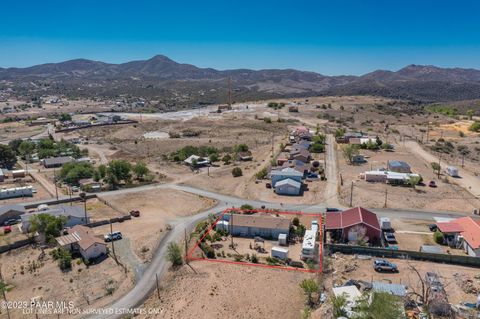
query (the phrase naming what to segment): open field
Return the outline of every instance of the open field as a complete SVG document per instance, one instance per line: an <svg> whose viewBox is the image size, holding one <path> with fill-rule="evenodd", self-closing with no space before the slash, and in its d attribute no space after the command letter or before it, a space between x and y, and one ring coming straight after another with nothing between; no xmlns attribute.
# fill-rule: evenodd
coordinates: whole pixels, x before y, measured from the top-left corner
<svg viewBox="0 0 480 319"><path fill-rule="evenodd" d="M60 301L73 302L75 308L83 309L102 306L114 300L130 289L133 283L131 273L125 274L124 269L117 265L113 259L109 257L97 264L87 266L78 259L72 261L72 270L62 273L57 264L49 254L50 249L45 250L44 255L40 249L35 249L28 246L1 255L2 265L2 274L5 281L10 287L6 298L11 301L24 301L29 304L33 298L39 302ZM12 318L26 318L21 309L14 309L9 311ZM110 285L113 289L113 294L108 294L107 289Z"/></svg>
<svg viewBox="0 0 480 319"><path fill-rule="evenodd" d="M8 123L0 123L0 141L9 141L13 139L21 139L28 138L37 134L39 134L46 129L42 126L29 126L24 123L26 122L12 122Z"/></svg>
<svg viewBox="0 0 480 319"><path fill-rule="evenodd" d="M219 318L299 318L304 305L305 298L298 284L305 278L309 278L314 275L290 271L222 264L215 264L199 261L190 264L194 271L185 265L177 271L170 271L166 278L161 284L160 299L154 293L144 305L144 309L153 308L161 309L161 314L154 316L143 315L139 318L212 318L212 314Z"/></svg>
<svg viewBox="0 0 480 319"><path fill-rule="evenodd" d="M211 207L215 205L215 201L210 199L182 192L163 189L159 189L131 194L115 195L104 196L103 199L109 202L118 211L123 215L127 214L132 210L140 210L141 216L122 223L117 223L113 225L114 231L121 231L124 236L129 239L133 252L144 261L148 261L161 238L166 231L166 227L170 220L184 216L190 216ZM106 225L94 228L96 234L103 235L110 232L110 225Z"/></svg>
<svg viewBox="0 0 480 319"><path fill-rule="evenodd" d="M368 156L367 163L360 165L349 165L341 153L341 145L339 149L338 157L339 163L339 170L344 182L339 196L344 205L349 205L351 191L351 184L353 180L353 206L358 206L381 208L385 205L385 195L387 191L387 208L396 208L461 211L470 214L474 208L480 207L480 201L460 187L454 184L454 178L438 178L431 168L431 164L412 154L401 144L395 144L396 150L393 152L360 150L360 153ZM434 188L426 186L418 186L414 189L410 187L394 186L383 183L371 183L360 179L359 174L372 169L386 168L387 161L398 160L407 162L411 166L412 172L420 174L423 178L424 183L428 185L429 181L435 181L438 187Z"/></svg>

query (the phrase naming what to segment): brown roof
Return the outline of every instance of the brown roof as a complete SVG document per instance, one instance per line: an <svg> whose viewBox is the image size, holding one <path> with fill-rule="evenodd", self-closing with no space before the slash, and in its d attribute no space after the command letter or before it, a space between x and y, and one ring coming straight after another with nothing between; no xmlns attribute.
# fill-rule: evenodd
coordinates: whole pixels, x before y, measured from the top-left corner
<svg viewBox="0 0 480 319"><path fill-rule="evenodd" d="M234 226L249 227L263 228L274 229L290 229L290 219L279 217L260 215L245 215L233 214L232 216L233 220L231 221Z"/></svg>
<svg viewBox="0 0 480 319"><path fill-rule="evenodd" d="M62 246L69 244L76 243L83 249L81 250L86 250L90 247L95 244L100 244L105 245L104 242L94 235L93 231L88 227L80 225L76 225L68 230L68 235L63 236L56 238L57 242Z"/></svg>
<svg viewBox="0 0 480 319"><path fill-rule="evenodd" d="M363 223L377 230L380 230L380 226L376 214L362 207L356 207L340 212L330 212L326 214L326 218L325 229L329 230L336 229L344 229L344 228Z"/></svg>

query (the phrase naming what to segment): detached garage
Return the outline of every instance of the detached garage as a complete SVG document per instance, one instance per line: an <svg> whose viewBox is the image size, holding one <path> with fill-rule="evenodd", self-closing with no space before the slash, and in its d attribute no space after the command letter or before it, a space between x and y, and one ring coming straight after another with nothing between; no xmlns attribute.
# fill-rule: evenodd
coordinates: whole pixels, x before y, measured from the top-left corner
<svg viewBox="0 0 480 319"><path fill-rule="evenodd" d="M279 195L300 195L302 185L301 183L289 178L279 181L275 184L275 193Z"/></svg>

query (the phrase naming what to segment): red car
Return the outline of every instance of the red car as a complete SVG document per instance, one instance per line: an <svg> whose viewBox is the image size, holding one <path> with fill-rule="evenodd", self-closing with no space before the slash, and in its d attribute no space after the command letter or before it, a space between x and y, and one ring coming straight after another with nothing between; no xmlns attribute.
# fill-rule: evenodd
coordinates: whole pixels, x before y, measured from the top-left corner
<svg viewBox="0 0 480 319"><path fill-rule="evenodd" d="M4 233L4 234L9 233L13 230L12 229L11 226L5 226L3 227Z"/></svg>
<svg viewBox="0 0 480 319"><path fill-rule="evenodd" d="M436 181L430 181L428 186L434 188L438 187L437 186L435 182Z"/></svg>

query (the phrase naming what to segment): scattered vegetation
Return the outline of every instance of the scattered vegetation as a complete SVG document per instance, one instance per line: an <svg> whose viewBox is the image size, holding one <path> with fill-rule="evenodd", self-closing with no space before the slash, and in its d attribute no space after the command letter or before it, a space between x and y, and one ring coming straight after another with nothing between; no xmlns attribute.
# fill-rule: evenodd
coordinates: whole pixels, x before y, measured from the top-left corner
<svg viewBox="0 0 480 319"><path fill-rule="evenodd" d="M53 259L57 261L60 269L64 271L71 269L72 263L71 265L72 258L71 254L69 251L64 248L60 247L51 251L50 254L53 258Z"/></svg>
<svg viewBox="0 0 480 319"><path fill-rule="evenodd" d="M181 250L178 244L174 242L171 242L167 247L167 260L172 263L173 266L179 266L183 264L182 253L181 255Z"/></svg>

